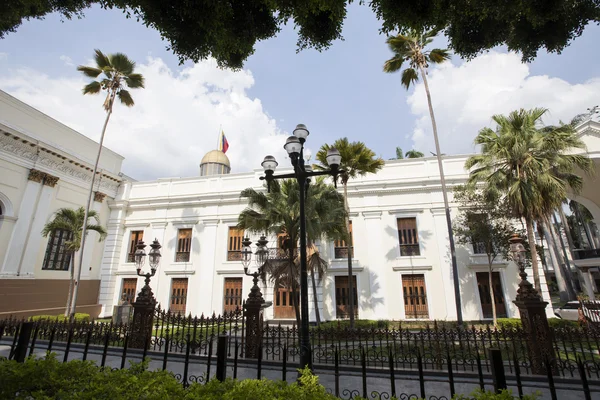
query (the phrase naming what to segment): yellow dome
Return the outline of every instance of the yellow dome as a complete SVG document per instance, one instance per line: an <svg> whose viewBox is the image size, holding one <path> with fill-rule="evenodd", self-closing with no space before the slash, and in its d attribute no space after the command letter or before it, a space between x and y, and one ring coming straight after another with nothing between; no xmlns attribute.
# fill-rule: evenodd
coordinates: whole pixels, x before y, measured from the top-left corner
<svg viewBox="0 0 600 400"><path fill-rule="evenodd" d="M212 150L207 153L202 159L200 165L210 163L216 163L225 165L230 168L230 162L227 156L222 151L216 150Z"/></svg>

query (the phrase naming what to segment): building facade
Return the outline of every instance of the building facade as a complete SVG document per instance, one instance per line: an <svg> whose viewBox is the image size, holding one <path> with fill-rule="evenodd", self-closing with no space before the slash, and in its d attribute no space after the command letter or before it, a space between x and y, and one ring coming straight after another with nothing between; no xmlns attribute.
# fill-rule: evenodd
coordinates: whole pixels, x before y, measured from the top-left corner
<svg viewBox="0 0 600 400"><path fill-rule="evenodd" d="M40 234L44 226L60 208L78 208L84 206L87 199L93 166L98 147L97 143L0 90L0 318L10 315L62 314L65 308L70 276L69 255L64 252L64 243L68 238L60 232L56 232L45 238ZM100 285L100 265L105 243L99 243L95 233L91 233L85 251L77 311L99 314L98 294ZM102 225L108 222L109 209L106 199L114 199L122 179L119 174L123 157L105 148L101 159L93 207L99 214Z"/></svg>
<svg viewBox="0 0 600 400"><path fill-rule="evenodd" d="M248 295L252 279L244 275L240 258L241 242L246 233L236 228L239 213L247 206L239 193L248 187L263 190L260 169L250 173L213 175L189 178L163 179L150 182L125 182L114 200L110 201L109 235L103 260L100 302L103 306L102 315L109 315L121 299L139 291L143 282L137 278L134 261L135 243L141 239L148 243L156 238L163 245L161 265L151 284L156 297L163 308L192 315L219 313L234 309ZM456 312L448 239L437 161L432 157L389 161L379 173L349 182L348 187L353 244L353 266L358 317L366 319L417 319L455 320ZM321 241L318 246L328 265L326 274L317 281L317 297L320 316L324 321L348 316L348 279L345 243ZM487 258L470 247L457 249L464 320L491 319ZM499 316L515 318L519 314L512 301L516 295L518 273L514 263L498 260L495 265L493 277ZM290 289L274 288L269 280L262 286L263 296L274 305L266 310L265 317L270 320L294 319ZM446 178L449 185L463 184L468 176L464 168L466 156L444 156ZM309 285L311 321L315 319L313 288ZM270 236L270 247L277 247L277 239Z"/></svg>

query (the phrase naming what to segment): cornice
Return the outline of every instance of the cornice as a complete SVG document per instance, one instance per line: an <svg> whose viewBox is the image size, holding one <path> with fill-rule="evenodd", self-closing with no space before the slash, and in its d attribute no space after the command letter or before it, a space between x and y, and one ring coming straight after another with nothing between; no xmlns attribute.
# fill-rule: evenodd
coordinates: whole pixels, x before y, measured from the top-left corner
<svg viewBox="0 0 600 400"><path fill-rule="evenodd" d="M80 160L68 157L47 147L1 130L0 131L0 151L10 157L18 164L28 168L35 168L41 171L55 175L59 178L85 185L91 181L93 169ZM119 178L105 173L98 173L99 177L97 182L98 188L111 193L113 198L121 182Z"/></svg>

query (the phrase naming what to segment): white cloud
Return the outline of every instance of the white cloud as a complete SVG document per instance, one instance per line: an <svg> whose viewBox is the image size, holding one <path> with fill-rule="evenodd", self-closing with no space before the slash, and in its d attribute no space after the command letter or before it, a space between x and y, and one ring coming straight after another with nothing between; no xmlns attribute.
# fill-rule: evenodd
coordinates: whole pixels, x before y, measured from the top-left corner
<svg viewBox="0 0 600 400"><path fill-rule="evenodd" d="M71 58L70 57L65 55L62 55L58 58L62 61L63 61L65 66L74 66L74 65Z"/></svg>
<svg viewBox="0 0 600 400"><path fill-rule="evenodd" d="M135 104L132 108L116 105L108 126L104 144L125 157L124 172L138 179L154 179L159 177L194 176L199 174L199 162L205 153L216 148L221 125L230 145L227 154L231 161L233 172L241 172L259 168L264 155L271 154L281 161L287 156L282 147L287 136L277 125L277 121L267 115L259 99L249 97L247 91L255 82L249 70L236 72L218 69L211 59L174 72L160 58L149 58L146 63L138 63L137 70L145 76L147 88L131 90ZM102 109L103 96L82 96L81 89L86 82L83 76L73 75L63 78L52 78L37 70L26 68L11 70L0 68L0 87L14 96L95 140L99 138L105 115Z"/></svg>
<svg viewBox="0 0 600 400"><path fill-rule="evenodd" d="M505 114L520 108L546 107L550 110L543 120L547 124L556 123L560 120L567 122L573 117L600 102L600 78L595 78L582 84L571 84L564 80L543 75L531 76L528 65L521 63L519 55L491 52L457 66L449 63L429 71L428 80L430 88L442 152L449 154L470 153L475 151L473 140L481 128L494 125L490 117L495 114ZM435 151L430 118L424 87L421 81L407 100L411 110L417 119L414 126L412 138L415 148L424 152Z"/></svg>

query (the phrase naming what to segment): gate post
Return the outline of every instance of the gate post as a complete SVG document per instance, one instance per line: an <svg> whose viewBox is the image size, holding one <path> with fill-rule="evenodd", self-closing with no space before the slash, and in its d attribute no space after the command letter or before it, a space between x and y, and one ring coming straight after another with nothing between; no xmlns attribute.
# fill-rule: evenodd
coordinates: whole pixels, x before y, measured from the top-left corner
<svg viewBox="0 0 600 400"><path fill-rule="evenodd" d="M246 341L245 356L248 358L258 358L258 353L261 341L262 341L263 309L264 300L258 284L258 280L259 272L253 274L253 286L246 302L244 306L244 316L246 319Z"/></svg>
<svg viewBox="0 0 600 400"><path fill-rule="evenodd" d="M146 283L140 292L133 306L134 310L133 319L131 324L130 341L129 347L141 349L144 348L148 349L151 340L153 325L153 320L156 303L153 293L149 285L149 280L147 277Z"/></svg>
<svg viewBox="0 0 600 400"><path fill-rule="evenodd" d="M556 362L554 353L552 333L549 327L545 309L549 302L543 301L539 293L527 279L527 275L523 261L518 257L517 262L520 269L520 273L521 281L518 286L517 295L513 303L518 307L523 328L526 336L528 355L531 366L531 372L534 374L547 374L545 366L546 360L549 360L553 371L556 372ZM522 240L518 235L514 235L510 240L512 244L521 244Z"/></svg>

